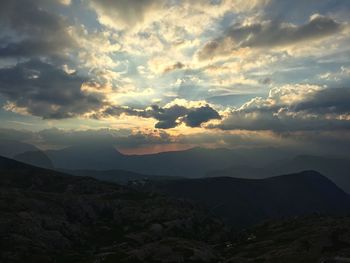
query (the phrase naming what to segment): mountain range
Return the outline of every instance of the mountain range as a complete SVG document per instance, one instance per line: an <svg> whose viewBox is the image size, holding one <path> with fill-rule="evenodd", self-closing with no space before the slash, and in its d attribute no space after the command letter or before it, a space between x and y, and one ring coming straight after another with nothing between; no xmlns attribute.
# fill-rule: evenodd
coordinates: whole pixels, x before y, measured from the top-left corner
<svg viewBox="0 0 350 263"><path fill-rule="evenodd" d="M28 144L12 141L0 142L2 155L33 165L45 168L62 170L72 174L81 175L81 170L93 177L123 184L130 180L160 176L196 178L207 176L212 177L228 177L258 179L284 174L295 173L306 170L316 170L330 179L346 192L350 194L350 160L344 157L305 155L298 155L291 151L285 151L275 148L245 149L217 149L195 148L182 151L164 152L155 154L137 155L124 155L110 145L77 145L58 150L50 150L42 151L35 147ZM121 170L125 172L121 177Z"/></svg>

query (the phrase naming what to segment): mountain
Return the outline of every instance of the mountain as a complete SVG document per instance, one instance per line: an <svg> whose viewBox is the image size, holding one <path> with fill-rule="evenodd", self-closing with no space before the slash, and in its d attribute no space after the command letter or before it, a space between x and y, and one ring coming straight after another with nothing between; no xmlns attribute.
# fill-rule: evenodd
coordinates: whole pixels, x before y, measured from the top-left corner
<svg viewBox="0 0 350 263"><path fill-rule="evenodd" d="M247 161L235 152L227 149L211 149L195 148L183 151L165 152L155 154L139 155L124 155L117 151L114 147L105 145L93 145L89 146L83 145L69 147L61 150L54 150L46 151L47 156L52 160L54 166L59 169L76 170L125 170L143 174L161 175L165 175L187 177L201 177L207 172L213 169L217 169Z"/></svg>
<svg viewBox="0 0 350 263"><path fill-rule="evenodd" d="M49 150L45 152L48 157L52 160L53 164L56 168L76 170L75 169L103 170L117 168L122 162L123 155L120 153L112 146L101 144L103 145L80 145L68 147L60 150Z"/></svg>
<svg viewBox="0 0 350 263"><path fill-rule="evenodd" d="M342 214L350 211L350 201L349 196L340 189L331 181L317 172L311 171L305 171L295 174L285 175L263 179L245 179L226 177L206 178L151 182L147 187L152 190L166 193L177 198L183 198L195 201L203 205L210 210L213 215L225 218L227 222L237 226L245 226L260 222L268 219L304 215L316 212L319 213Z"/></svg>
<svg viewBox="0 0 350 263"><path fill-rule="evenodd" d="M13 157L14 159L24 163L30 164L34 166L50 169L53 169L54 167L52 162L44 152L40 151L29 151L16 155Z"/></svg>
<svg viewBox="0 0 350 263"><path fill-rule="evenodd" d="M207 173L207 177L219 177L226 176L244 178L266 178L272 176L276 176L280 174L283 174L299 172L305 170L314 170L319 172L329 178L341 188L348 193L350 193L350 159L321 156L304 155L300 155L293 158L273 162L263 166L257 167L246 165L234 165L227 168L214 171Z"/></svg>
<svg viewBox="0 0 350 263"><path fill-rule="evenodd" d="M14 156L25 152L32 151L36 151L40 150L36 147L30 144L13 140L8 140L0 139L0 156L4 156L10 158L14 157Z"/></svg>
<svg viewBox="0 0 350 263"><path fill-rule="evenodd" d="M221 258L220 253L212 244L223 243L230 238L228 230L219 220L209 217L205 211L193 204L159 195L148 193L138 192L129 188L110 183L101 182L89 177L70 176L62 173L31 166L6 158L0 157L0 262L81 262L188 262L218 262Z"/></svg>

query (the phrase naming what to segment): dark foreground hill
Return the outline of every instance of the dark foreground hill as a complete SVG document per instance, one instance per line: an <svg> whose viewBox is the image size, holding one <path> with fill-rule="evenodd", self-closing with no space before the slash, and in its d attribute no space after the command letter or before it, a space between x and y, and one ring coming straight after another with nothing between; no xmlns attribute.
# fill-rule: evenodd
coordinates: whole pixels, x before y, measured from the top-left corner
<svg viewBox="0 0 350 263"><path fill-rule="evenodd" d="M83 263L102 262L154 263L203 262L243 263L248 262L277 263L291 263L348 262L350 254L350 221L348 217L338 218L322 217L318 216L267 222L254 228L236 233L193 203L169 198L155 193L139 192L123 186L101 182L89 177L76 177L49 170L38 168L5 158L0 157L0 262L65 262Z"/></svg>
<svg viewBox="0 0 350 263"><path fill-rule="evenodd" d="M260 222L267 219L304 215L312 213L341 214L347 214L350 210L350 201L349 196L328 179L317 172L311 171L306 171L299 173L280 176L264 179L243 179L227 177L192 179L186 179L167 181L150 182L146 188L166 193L177 198L183 198L193 200L207 207L214 215L222 217L234 225L239 226L249 225Z"/></svg>
<svg viewBox="0 0 350 263"><path fill-rule="evenodd" d="M266 222L239 234L236 240L226 245L224 254L226 259L224 263L246 263L250 262L269 263L343 263L350 262L350 217L333 218L329 217L311 216L310 217L279 220Z"/></svg>
<svg viewBox="0 0 350 263"><path fill-rule="evenodd" d="M23 164L16 161L0 157L0 262L137 262L217 262L220 255L214 248L213 244L220 243L229 238L225 227L220 221L209 218L205 212L194 205L187 202L177 201L163 196L137 192L128 188L109 183L104 183L88 177L76 177Z"/></svg>

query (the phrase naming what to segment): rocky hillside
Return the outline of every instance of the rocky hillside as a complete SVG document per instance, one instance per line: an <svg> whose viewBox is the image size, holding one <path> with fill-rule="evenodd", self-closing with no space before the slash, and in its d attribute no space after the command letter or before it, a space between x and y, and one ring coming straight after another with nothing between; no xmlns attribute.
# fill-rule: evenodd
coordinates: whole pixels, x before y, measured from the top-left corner
<svg viewBox="0 0 350 263"><path fill-rule="evenodd" d="M219 220L215 219L205 210L190 202L170 198L163 195L137 191L123 186L101 182L89 177L76 177L27 165L0 156L0 262L60 262L64 263L121 262L131 263L146 262L154 263L205 262L241 263L248 262L277 263L347 262L350 255L350 217L337 218L319 217L297 218L266 223L250 229L233 232Z"/></svg>
<svg viewBox="0 0 350 263"><path fill-rule="evenodd" d="M270 263L343 263L350 262L350 217L344 217L334 218L315 215L304 218L296 218L273 221L266 222L241 233L234 242L228 244L224 250L227 263L245 263L249 262Z"/></svg>
<svg viewBox="0 0 350 263"><path fill-rule="evenodd" d="M228 233L221 221L209 218L206 212L191 203L174 200L163 196L137 192L127 188L113 184L100 182L88 177L77 177L69 176L48 170L37 168L4 158L0 158L0 245L1 249L0 262L186 262L218 262L219 255L212 245L228 240Z"/></svg>
<svg viewBox="0 0 350 263"><path fill-rule="evenodd" d="M263 179L246 179L226 177L220 177L193 179L185 179L149 182L145 187L148 191L151 190L158 192L166 193L177 198L182 198L195 201L207 207L212 214L226 219L227 222L236 226L250 226L267 219L305 215L316 212L337 215L346 214L350 209L350 200L349 195L339 188L331 181L317 172L313 171L305 171L303 172L279 176Z"/></svg>

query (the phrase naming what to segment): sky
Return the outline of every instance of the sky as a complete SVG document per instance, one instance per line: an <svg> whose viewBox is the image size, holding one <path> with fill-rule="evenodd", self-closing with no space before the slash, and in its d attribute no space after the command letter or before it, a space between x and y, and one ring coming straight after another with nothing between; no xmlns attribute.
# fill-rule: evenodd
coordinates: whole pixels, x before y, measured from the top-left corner
<svg viewBox="0 0 350 263"><path fill-rule="evenodd" d="M31 142L43 148L57 148L79 143L110 143L125 153L147 153L183 149L197 146L217 148L258 147L278 147L308 149L321 153L349 154L350 136L350 1L345 0L151 0L2 0L0 4L0 137Z"/></svg>

